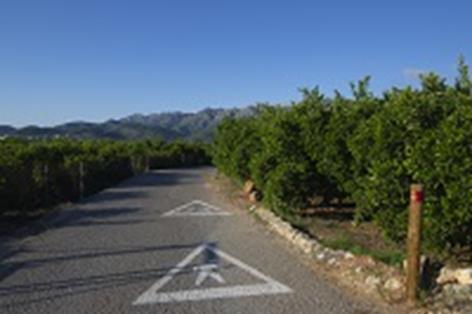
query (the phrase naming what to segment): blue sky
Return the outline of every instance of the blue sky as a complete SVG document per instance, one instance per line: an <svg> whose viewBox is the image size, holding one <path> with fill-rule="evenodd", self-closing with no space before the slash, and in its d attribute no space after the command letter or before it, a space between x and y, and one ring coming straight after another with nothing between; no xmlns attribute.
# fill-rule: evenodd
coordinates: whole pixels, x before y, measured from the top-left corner
<svg viewBox="0 0 472 314"><path fill-rule="evenodd" d="M415 84L414 74L421 71L433 70L451 79L455 74L456 59L461 52L472 64L472 4L471 0L443 1L332 1L278 1L174 0L170 1L116 0L0 1L0 123L21 126L30 124L53 125L74 120L100 121L132 114L179 110L194 111L207 107L232 107L249 105L259 101L286 102L299 99L298 88L318 86L329 95L335 88L348 92L348 83L367 75L372 75L372 88L377 93L392 86Z"/></svg>

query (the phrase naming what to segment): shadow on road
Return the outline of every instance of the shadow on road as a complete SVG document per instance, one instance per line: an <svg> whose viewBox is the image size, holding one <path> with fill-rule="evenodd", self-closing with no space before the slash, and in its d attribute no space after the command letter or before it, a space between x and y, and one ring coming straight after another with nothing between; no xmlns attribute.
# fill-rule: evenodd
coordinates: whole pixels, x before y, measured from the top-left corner
<svg viewBox="0 0 472 314"><path fill-rule="evenodd" d="M116 202L129 199L133 199L143 197L147 194L143 192L133 191L129 191L118 189L114 189L112 190L106 190L99 193L91 196L77 203L78 205L91 204L99 204L109 202Z"/></svg>
<svg viewBox="0 0 472 314"><path fill-rule="evenodd" d="M155 246L134 247L110 249L96 248L88 248L82 251L75 249L70 251L60 250L46 250L42 249L37 251L33 250L26 251L29 253L38 253L56 255L60 256L55 256L25 260L18 262L9 263L11 266L15 265L25 269L31 267L39 267L51 263L71 261L78 261L83 259L118 256L123 255L145 253L169 250L174 250L194 248L200 244L195 242L195 244L177 245ZM2 273L0 271L0 279ZM2 295L0 291L0 297Z"/></svg>
<svg viewBox="0 0 472 314"><path fill-rule="evenodd" d="M47 230L77 226L87 226L108 224L113 225L138 223L143 221L137 220L123 220L119 221L113 220L108 221L104 220L116 217L130 215L140 210L140 207L116 207L100 208L100 205L105 203L140 198L146 194L142 192L106 190L87 199L77 204L70 208L53 212L14 231L9 234L4 235L0 235L0 270L2 266L2 261L14 255L23 251L21 240L27 237L38 235ZM88 208L89 205L98 205L97 208Z"/></svg>
<svg viewBox="0 0 472 314"><path fill-rule="evenodd" d="M149 220L127 219L121 219L124 216L130 215L140 210L137 206L136 208L118 208L96 209L82 209L80 208L71 210L54 219L39 221L29 228L22 237L38 235L47 230L60 229L64 229L74 227L85 227L110 225L114 226L119 225L127 225L131 224L149 222ZM41 263L41 260L36 260L17 262L9 262L15 255L25 253L34 253L34 251L17 239L3 237L0 243L0 281L11 275L18 270L23 268L34 267ZM109 219L119 217L121 220L111 220ZM48 262L47 258L43 262ZM37 253L43 253L43 250Z"/></svg>
<svg viewBox="0 0 472 314"><path fill-rule="evenodd" d="M142 209L139 207L118 207L114 208L94 209L75 209L59 220L55 221L52 225L46 227L59 228L65 228L75 226L83 226L104 225L108 224L112 225L121 224L128 224L143 221L135 219L127 220L112 220L112 219L125 217L136 213Z"/></svg>
<svg viewBox="0 0 472 314"><path fill-rule="evenodd" d="M125 181L116 188L120 189L146 187L168 186L177 185L191 184L201 182L201 174L184 169L168 169L166 170L155 170L131 179ZM193 167L192 170L196 170Z"/></svg>

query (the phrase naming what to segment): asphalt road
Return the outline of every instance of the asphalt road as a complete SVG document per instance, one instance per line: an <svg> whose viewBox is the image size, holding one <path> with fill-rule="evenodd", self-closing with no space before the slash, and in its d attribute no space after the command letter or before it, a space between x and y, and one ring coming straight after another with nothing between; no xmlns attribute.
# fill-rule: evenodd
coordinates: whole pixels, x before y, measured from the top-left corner
<svg viewBox="0 0 472 314"><path fill-rule="evenodd" d="M46 220L47 230L18 241L2 240L0 264L0 313L371 313L377 311L368 304L353 298L330 283L305 263L296 253L245 212L234 208L205 184L205 177L215 171L209 168L156 171L128 180Z"/></svg>

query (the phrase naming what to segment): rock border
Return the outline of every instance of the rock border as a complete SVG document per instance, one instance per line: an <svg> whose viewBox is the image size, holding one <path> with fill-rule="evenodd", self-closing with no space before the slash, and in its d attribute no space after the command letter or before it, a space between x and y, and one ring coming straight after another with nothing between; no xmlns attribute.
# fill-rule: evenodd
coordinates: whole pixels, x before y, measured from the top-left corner
<svg viewBox="0 0 472 314"><path fill-rule="evenodd" d="M323 245L318 241L305 233L295 228L290 224L269 210L262 207L257 207L253 204L250 211L257 215L260 219L266 223L269 228L287 240L299 250L316 261L329 267L338 269L341 279L357 286L362 286L367 292L375 294L390 303L398 303L404 300L404 286L405 278L398 269L379 262L368 256L357 256L347 251L331 249Z"/></svg>

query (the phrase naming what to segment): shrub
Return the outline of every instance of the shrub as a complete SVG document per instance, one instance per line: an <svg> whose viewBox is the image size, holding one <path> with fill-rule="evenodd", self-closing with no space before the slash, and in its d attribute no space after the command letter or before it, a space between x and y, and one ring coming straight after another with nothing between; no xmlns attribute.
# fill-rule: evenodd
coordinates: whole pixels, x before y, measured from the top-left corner
<svg viewBox="0 0 472 314"><path fill-rule="evenodd" d="M427 193L424 208L424 233L425 243L429 249L439 252L443 250L452 251L472 245L472 198L471 194L472 188L472 97L467 99L463 99L451 115L446 118L437 129L426 134L422 140L417 143L411 157L412 162L408 166L415 174L417 181L424 182Z"/></svg>
<svg viewBox="0 0 472 314"><path fill-rule="evenodd" d="M219 124L213 146L217 148L213 150L213 163L224 173L240 182L250 178L249 161L254 154L258 151L260 145L258 135L258 130L255 118L226 118Z"/></svg>
<svg viewBox="0 0 472 314"><path fill-rule="evenodd" d="M149 161L152 166L184 166L208 164L209 160L208 150L205 144L184 142L172 143L165 143L161 141L142 141L124 142L105 140L72 140L66 139L45 141L41 140L31 140L7 139L0 141L0 215L13 214L20 216L34 213L41 208L48 208L61 202L78 200L80 193L79 187L80 177L79 166L83 164L84 176L85 195L91 194L147 169ZM161 156L157 162L150 160L154 156Z"/></svg>
<svg viewBox="0 0 472 314"><path fill-rule="evenodd" d="M420 92L409 89L402 91L395 91L389 94L382 109L369 118L365 123L360 125L349 142L349 147L353 155L357 169L356 184L357 188L352 196L357 206L356 219L366 219L373 218L389 237L395 240L403 240L406 234L407 210L409 199L409 185L414 182L420 182L427 184L411 166L414 162L413 156L417 143L437 128L444 118L448 116L456 104L453 90L446 88L438 77L431 75L423 78L424 87Z"/></svg>
<svg viewBox="0 0 472 314"><path fill-rule="evenodd" d="M345 98L337 92L333 100L325 99L318 89L302 89L303 99L289 107L264 108L257 116L250 118L233 118L222 123L218 129L213 149L215 164L221 171L238 180L252 178L264 196L264 202L280 213L287 213L313 205L313 199L322 197L325 203L345 198L356 202L356 220L373 220L389 238L399 241L405 240L409 198L409 188L411 183L422 183L426 190L424 239L428 249L437 253L472 246L472 121L472 83L467 66L462 57L459 62L459 75L453 87L448 85L445 80L432 73L421 75L421 88L393 88L377 98L369 90L369 77L351 85L353 98Z"/></svg>

